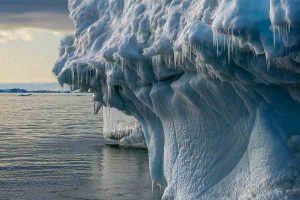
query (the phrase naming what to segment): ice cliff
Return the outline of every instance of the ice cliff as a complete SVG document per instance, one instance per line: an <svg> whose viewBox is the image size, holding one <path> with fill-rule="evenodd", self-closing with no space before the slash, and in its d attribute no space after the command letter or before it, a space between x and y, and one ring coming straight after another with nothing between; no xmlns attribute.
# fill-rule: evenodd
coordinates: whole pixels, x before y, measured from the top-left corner
<svg viewBox="0 0 300 200"><path fill-rule="evenodd" d="M76 26L75 36L68 36L61 41L60 57L53 70L61 84L68 84L74 89L93 92L97 110L101 106L113 107L128 115L134 116L141 123L149 152L150 172L153 181L165 189L163 199L191 200L212 199L300 199L300 32L300 0L69 0L70 15Z"/></svg>

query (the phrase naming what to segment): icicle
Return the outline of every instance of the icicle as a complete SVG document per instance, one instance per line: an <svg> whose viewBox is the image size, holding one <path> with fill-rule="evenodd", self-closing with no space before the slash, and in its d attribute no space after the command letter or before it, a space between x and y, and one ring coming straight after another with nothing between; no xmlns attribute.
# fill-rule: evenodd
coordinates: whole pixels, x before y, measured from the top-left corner
<svg viewBox="0 0 300 200"><path fill-rule="evenodd" d="M159 186L160 190L160 195L164 194L163 193L163 189L162 186Z"/></svg>
<svg viewBox="0 0 300 200"><path fill-rule="evenodd" d="M70 88L73 92L74 89L75 81L75 73L73 67L71 67L71 83Z"/></svg>
<svg viewBox="0 0 300 200"><path fill-rule="evenodd" d="M98 113L101 108L101 103L97 101L94 101L94 114L98 114Z"/></svg>
<svg viewBox="0 0 300 200"><path fill-rule="evenodd" d="M154 181L152 181L152 195L154 195L154 185L155 187Z"/></svg>
<svg viewBox="0 0 300 200"><path fill-rule="evenodd" d="M81 84L80 86L81 79L80 81L80 73L78 65L76 70L77 74L77 88L80 88Z"/></svg>
<svg viewBox="0 0 300 200"><path fill-rule="evenodd" d="M270 67L272 63L272 59L270 58L266 58L267 67L267 71L271 70L270 69Z"/></svg>
<svg viewBox="0 0 300 200"><path fill-rule="evenodd" d="M273 46L275 49L276 45L276 30L275 26L272 26L273 38Z"/></svg>

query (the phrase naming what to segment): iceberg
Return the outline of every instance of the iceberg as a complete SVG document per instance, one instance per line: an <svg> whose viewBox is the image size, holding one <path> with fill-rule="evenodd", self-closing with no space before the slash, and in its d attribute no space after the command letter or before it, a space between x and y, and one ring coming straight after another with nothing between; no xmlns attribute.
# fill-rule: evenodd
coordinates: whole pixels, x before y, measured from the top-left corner
<svg viewBox="0 0 300 200"><path fill-rule="evenodd" d="M123 147L142 149L147 149L146 141L145 140L141 125L134 117L130 116L128 116L117 110L113 108L109 108L105 107L103 109L103 136L108 139L112 141L117 141L118 144Z"/></svg>
<svg viewBox="0 0 300 200"><path fill-rule="evenodd" d="M69 0L70 16L74 22L76 29L74 35L66 36L61 42L59 58L54 67L53 71L61 85L68 84L73 89L94 92L95 111L103 107L115 108L126 115L132 116L140 123L149 154L150 175L154 183L164 189L162 200L238 199L300 199L300 11L299 0L153 0Z"/></svg>

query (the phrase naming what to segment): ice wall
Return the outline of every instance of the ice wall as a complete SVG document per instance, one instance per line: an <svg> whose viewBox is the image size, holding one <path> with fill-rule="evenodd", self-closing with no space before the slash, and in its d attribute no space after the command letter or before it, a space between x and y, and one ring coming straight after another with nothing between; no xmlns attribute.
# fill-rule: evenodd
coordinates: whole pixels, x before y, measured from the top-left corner
<svg viewBox="0 0 300 200"><path fill-rule="evenodd" d="M300 61L300 0L139 0L69 0L70 15L76 26L75 36L69 36L62 40L60 51L60 57L53 70L61 84L71 85L73 89L88 90L94 92L94 99L97 105L112 107L134 117L141 123L149 152L150 168L151 177L155 183L165 188L163 199L300 199Z"/></svg>
<svg viewBox="0 0 300 200"><path fill-rule="evenodd" d="M121 146L133 148L143 149L147 149L147 147L141 125L134 117L130 116L128 116L117 110L113 108L109 108L105 107L103 109L103 122L104 120L103 129L103 136L108 139L113 141L117 141L117 143Z"/></svg>

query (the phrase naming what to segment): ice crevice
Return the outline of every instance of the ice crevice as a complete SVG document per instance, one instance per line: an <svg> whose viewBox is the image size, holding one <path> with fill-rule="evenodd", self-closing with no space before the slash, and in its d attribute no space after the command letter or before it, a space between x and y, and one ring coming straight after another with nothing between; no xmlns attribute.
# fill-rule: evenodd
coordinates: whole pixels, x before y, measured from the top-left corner
<svg viewBox="0 0 300 200"><path fill-rule="evenodd" d="M96 114L103 107L120 110L125 117L119 120L115 117L109 117L117 126L108 127L106 137L118 139L125 145L145 145L149 153L150 174L154 183L164 188L163 199L198 199L300 199L300 141L300 14L299 0L269 0L263 1L241 0L162 0L69 0L70 15L76 27L74 35L67 36L61 42L59 58L54 67L53 71L61 85L69 85L75 90L94 92L94 110Z"/></svg>

